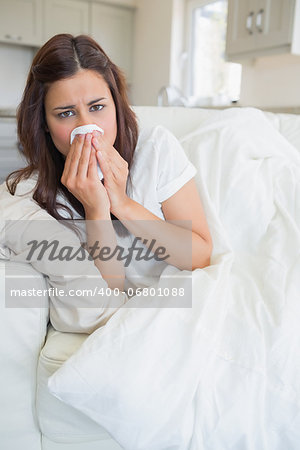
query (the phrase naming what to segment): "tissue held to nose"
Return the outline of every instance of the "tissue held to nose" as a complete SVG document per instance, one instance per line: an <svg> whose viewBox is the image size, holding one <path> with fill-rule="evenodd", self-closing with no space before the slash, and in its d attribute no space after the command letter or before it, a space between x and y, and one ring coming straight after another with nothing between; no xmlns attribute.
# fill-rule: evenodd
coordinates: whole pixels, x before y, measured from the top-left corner
<svg viewBox="0 0 300 450"><path fill-rule="evenodd" d="M74 139L77 134L84 134L91 133L94 131L98 131L102 134L104 134L104 130L95 124L87 124L89 125L79 126L72 130L70 137L70 143L71 145ZM97 166L98 174L101 181L104 178L98 162L97 161Z"/></svg>
<svg viewBox="0 0 300 450"><path fill-rule="evenodd" d="M72 130L70 137L70 143L71 145L73 141L75 136L78 134L85 134L90 133L94 131L98 131L102 134L104 134L104 130L95 124L87 124L89 125L80 126Z"/></svg>

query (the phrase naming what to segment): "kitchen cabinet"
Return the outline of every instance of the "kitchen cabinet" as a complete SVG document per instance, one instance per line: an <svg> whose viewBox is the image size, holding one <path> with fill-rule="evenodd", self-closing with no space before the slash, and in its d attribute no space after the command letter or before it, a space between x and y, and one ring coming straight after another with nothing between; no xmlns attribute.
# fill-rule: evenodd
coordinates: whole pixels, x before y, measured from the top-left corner
<svg viewBox="0 0 300 450"><path fill-rule="evenodd" d="M228 12L226 46L226 56L228 60L238 60L279 53L291 53L300 54L299 28L300 24L300 0L228 0Z"/></svg>
<svg viewBox="0 0 300 450"><path fill-rule="evenodd" d="M86 0L0 0L0 42L8 42L13 44L39 47L52 36L59 33L69 33L74 35L89 34L100 43L115 63L121 67L130 79L131 75L134 19L136 0Z"/></svg>
<svg viewBox="0 0 300 450"><path fill-rule="evenodd" d="M134 17L136 0L112 0L108 1L92 0L0 0L0 41L8 42L20 45L27 45L35 47L39 47L51 37L59 33L69 33L73 35L87 34L94 38L103 48L108 55L125 73L129 85L132 77Z"/></svg>
<svg viewBox="0 0 300 450"><path fill-rule="evenodd" d="M132 75L132 61L134 14L134 9L120 7L92 2L91 5L91 23L90 34L99 44L112 60L117 65L123 70L129 83L130 83Z"/></svg>
<svg viewBox="0 0 300 450"><path fill-rule="evenodd" d="M0 41L15 44L21 45L36 46L40 44L42 39L42 4L41 0L0 0Z"/></svg>
<svg viewBox="0 0 300 450"><path fill-rule="evenodd" d="M75 0L44 0L44 16L43 14L44 29L43 38L44 42L56 34L61 33L69 33L73 35L85 34L89 34L89 3L87 2Z"/></svg>

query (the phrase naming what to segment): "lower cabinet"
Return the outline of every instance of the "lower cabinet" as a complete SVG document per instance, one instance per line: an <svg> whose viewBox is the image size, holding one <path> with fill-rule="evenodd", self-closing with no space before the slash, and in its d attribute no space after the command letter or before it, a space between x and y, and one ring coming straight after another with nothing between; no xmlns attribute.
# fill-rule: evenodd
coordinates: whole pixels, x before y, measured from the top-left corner
<svg viewBox="0 0 300 450"><path fill-rule="evenodd" d="M1 162L0 169L0 185L4 182L8 174L17 169L23 168L27 165L24 158L18 150L17 139L16 121L15 118L0 118L0 158Z"/></svg>

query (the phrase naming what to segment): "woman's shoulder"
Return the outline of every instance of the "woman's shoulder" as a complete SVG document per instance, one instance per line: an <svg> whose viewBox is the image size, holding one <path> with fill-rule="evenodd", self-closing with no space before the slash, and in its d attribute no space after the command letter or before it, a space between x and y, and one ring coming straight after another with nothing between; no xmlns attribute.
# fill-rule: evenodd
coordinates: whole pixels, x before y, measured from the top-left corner
<svg viewBox="0 0 300 450"><path fill-rule="evenodd" d="M37 211L42 209L32 198L35 186L38 178L37 173L33 173L29 178L21 180L17 185L14 195L10 193L5 181L0 186L0 208L1 216L6 219L22 219L23 216L28 215L32 211Z"/></svg>
<svg viewBox="0 0 300 450"><path fill-rule="evenodd" d="M170 138L176 139L174 135L165 127L161 125L156 125L149 127L145 127L140 130L137 145L138 148L142 146L146 143L158 144L161 140L162 139Z"/></svg>
<svg viewBox="0 0 300 450"><path fill-rule="evenodd" d="M0 185L0 199L2 197L1 196L5 196L8 194L14 197L29 195L32 195L34 189L38 180L38 175L37 171L34 171L28 178L20 180L16 187L15 193L14 195L10 194L5 181Z"/></svg>
<svg viewBox="0 0 300 450"><path fill-rule="evenodd" d="M175 137L168 129L161 125L157 125L155 126L142 128L139 133L138 139L134 154L134 161L138 161L151 162L153 164L155 160L160 158L160 154L175 143L179 144Z"/></svg>

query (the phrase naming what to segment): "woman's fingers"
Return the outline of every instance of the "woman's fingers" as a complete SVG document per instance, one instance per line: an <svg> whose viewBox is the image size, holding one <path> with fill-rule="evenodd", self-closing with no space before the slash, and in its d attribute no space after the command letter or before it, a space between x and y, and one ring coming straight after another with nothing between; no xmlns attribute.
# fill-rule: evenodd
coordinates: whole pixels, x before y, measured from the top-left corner
<svg viewBox="0 0 300 450"><path fill-rule="evenodd" d="M124 162L126 165L126 162L121 156L117 150L111 145L110 145L106 142L104 137L99 133L93 133L93 136L92 143L95 148L96 151L100 151L106 158L109 161L114 165L120 169L124 166Z"/></svg>
<svg viewBox="0 0 300 450"><path fill-rule="evenodd" d="M88 168L90 159L91 149L91 138L92 140L91 134L86 134L85 137L80 155L79 157L79 155L75 153L74 158L74 168L76 167L76 163L75 162L77 156L77 175L78 179L82 180L86 178L88 173Z"/></svg>
<svg viewBox="0 0 300 450"><path fill-rule="evenodd" d="M103 153L102 153L98 151L96 153L96 158L99 164L105 180L107 180L107 178L111 176L111 167Z"/></svg>
<svg viewBox="0 0 300 450"><path fill-rule="evenodd" d="M65 184L66 180L67 180L71 177L72 179L77 173L78 160L80 156L84 139L84 135L76 135L66 158L64 168L62 179L62 183Z"/></svg>
<svg viewBox="0 0 300 450"><path fill-rule="evenodd" d="M67 156L63 173L61 179L62 184L66 186L69 191L74 192L80 189L82 190L89 172L90 158L91 153L92 149L91 140L92 138L90 133L85 135L76 135L74 141ZM93 176L95 178L95 170Z"/></svg>
<svg viewBox="0 0 300 450"><path fill-rule="evenodd" d="M119 185L122 181L127 179L128 173L128 165L115 148L111 145L98 133L89 133L85 135L77 135L74 140L66 159L63 175L61 181L69 190L74 191L82 189L88 179L98 179L97 161L103 173L105 186L110 186Z"/></svg>
<svg viewBox="0 0 300 450"><path fill-rule="evenodd" d="M97 151L96 155L97 159L98 162L103 173L104 179L106 185L110 183L110 181L118 182L121 178L122 173L120 169L113 164L111 160L106 157L108 156L101 152Z"/></svg>
<svg viewBox="0 0 300 450"><path fill-rule="evenodd" d="M88 168L88 172L87 176L90 177L94 178L98 177L97 164L96 151L92 148L90 155L89 163Z"/></svg>

